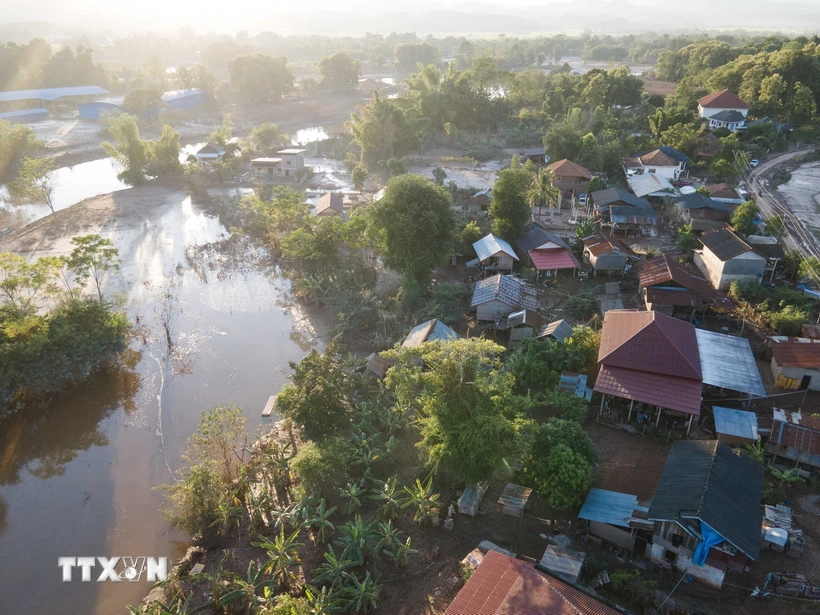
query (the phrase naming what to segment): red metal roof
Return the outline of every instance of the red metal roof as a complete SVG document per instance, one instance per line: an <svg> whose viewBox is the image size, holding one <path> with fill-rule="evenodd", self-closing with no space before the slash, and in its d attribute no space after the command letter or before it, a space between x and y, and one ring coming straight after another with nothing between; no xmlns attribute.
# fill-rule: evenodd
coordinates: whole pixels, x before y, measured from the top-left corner
<svg viewBox="0 0 820 615"><path fill-rule="evenodd" d="M779 367L790 367L820 370L820 344L791 341L785 341L771 344L771 347L774 359Z"/></svg>
<svg viewBox="0 0 820 615"><path fill-rule="evenodd" d="M598 362L604 365L655 374L674 376L678 378L700 380L702 376L695 327L691 324L659 313L628 310L611 310L605 313L598 358Z"/></svg>
<svg viewBox="0 0 820 615"><path fill-rule="evenodd" d="M563 159L548 165L547 168L551 170L556 177L577 177L589 180L591 177L591 173L585 168L567 159Z"/></svg>
<svg viewBox="0 0 820 615"><path fill-rule="evenodd" d="M531 250L529 254L537 271L538 270L573 269L581 266L571 251L563 248L556 249L549 249Z"/></svg>
<svg viewBox="0 0 820 615"><path fill-rule="evenodd" d="M601 393L645 403L699 416L700 412L702 385L700 379L690 379L667 375L602 365L595 384L594 390Z"/></svg>
<svg viewBox="0 0 820 615"><path fill-rule="evenodd" d="M694 307L708 305L710 301L716 298L716 293L698 271L692 268L682 266L668 255L665 255L642 262L639 268L639 285L641 289L647 288L647 297L651 294L654 298L650 303L668 304ZM671 290L657 286L682 287L681 290Z"/></svg>
<svg viewBox="0 0 820 615"><path fill-rule="evenodd" d="M748 105L736 95L728 89L727 89L707 95L698 100L699 105L704 108L716 108L739 109L748 109Z"/></svg>
<svg viewBox="0 0 820 615"><path fill-rule="evenodd" d="M656 149L640 157L639 159L643 165L650 166L680 166L679 162L659 149Z"/></svg>
<svg viewBox="0 0 820 615"><path fill-rule="evenodd" d="M490 550L479 566L447 609L444 615L618 615L618 612L564 582L538 571L530 564Z"/></svg>

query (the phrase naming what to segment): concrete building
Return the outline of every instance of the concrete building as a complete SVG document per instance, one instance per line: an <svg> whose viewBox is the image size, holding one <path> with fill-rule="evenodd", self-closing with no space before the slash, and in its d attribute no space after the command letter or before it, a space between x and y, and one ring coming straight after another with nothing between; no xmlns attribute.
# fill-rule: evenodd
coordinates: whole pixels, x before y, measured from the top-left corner
<svg viewBox="0 0 820 615"><path fill-rule="evenodd" d="M666 563L714 588L722 588L727 570L742 572L749 560L756 561L759 555L762 521L761 503L765 470L762 465L745 456L733 453L730 448L716 440L708 441L678 441L673 445L647 514L647 520L655 522L653 541L646 554L653 563Z"/></svg>
<svg viewBox="0 0 820 615"><path fill-rule="evenodd" d="M536 289L528 285L518 278L510 275L498 274L477 282L474 287L471 305L476 311L478 320L497 322L500 326L510 313L524 309L535 311L539 308Z"/></svg>
<svg viewBox="0 0 820 615"><path fill-rule="evenodd" d="M550 164L546 167L554 174L553 186L557 188L561 191L562 198L567 201L582 193L586 193L588 184L592 177L590 172L585 168L567 159L564 159Z"/></svg>
<svg viewBox="0 0 820 615"><path fill-rule="evenodd" d="M307 175L307 169L304 164L303 149L288 149L277 152L276 157L256 158L251 161L250 168L254 175L270 180L275 180L292 183L300 183Z"/></svg>
<svg viewBox="0 0 820 615"><path fill-rule="evenodd" d="M727 290L733 281L761 281L767 264L767 258L754 251L753 248L729 229L723 229L718 231L704 234L700 239L704 249L694 251L694 263L705 276L713 287L719 290Z"/></svg>
<svg viewBox="0 0 820 615"><path fill-rule="evenodd" d="M786 389L799 390L820 390L820 340L812 340L804 338L782 338L774 337L771 346L772 354L771 367L773 379L778 387Z"/></svg>
<svg viewBox="0 0 820 615"><path fill-rule="evenodd" d="M748 105L735 94L727 89L707 95L698 100L698 116L709 120L710 129L727 128L732 131L745 130L747 117L749 109Z"/></svg>
<svg viewBox="0 0 820 615"><path fill-rule="evenodd" d="M671 181L678 180L684 169L684 163L671 156L660 149L656 149L641 155L628 156L623 158L623 167L627 177L634 175L652 173Z"/></svg>

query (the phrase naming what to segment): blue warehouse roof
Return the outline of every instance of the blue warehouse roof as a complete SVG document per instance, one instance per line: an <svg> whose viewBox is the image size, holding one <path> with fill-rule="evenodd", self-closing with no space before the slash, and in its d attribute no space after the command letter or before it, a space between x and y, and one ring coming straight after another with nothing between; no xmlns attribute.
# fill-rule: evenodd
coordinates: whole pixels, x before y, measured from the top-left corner
<svg viewBox="0 0 820 615"><path fill-rule="evenodd" d="M104 88L97 86L76 86L74 87L46 88L39 89L8 91L0 92L0 102L10 102L32 100L54 101L64 97L82 96L106 95L110 93Z"/></svg>
<svg viewBox="0 0 820 615"><path fill-rule="evenodd" d="M21 122L32 121L42 119L47 119L49 116L48 110L44 108L37 108L33 109L29 109L6 112L0 113L0 120L4 120L10 122Z"/></svg>
<svg viewBox="0 0 820 615"><path fill-rule="evenodd" d="M202 95L204 92L199 89L184 89L180 90L176 90L170 91L165 92L162 96L162 100L166 102L173 100L194 96Z"/></svg>

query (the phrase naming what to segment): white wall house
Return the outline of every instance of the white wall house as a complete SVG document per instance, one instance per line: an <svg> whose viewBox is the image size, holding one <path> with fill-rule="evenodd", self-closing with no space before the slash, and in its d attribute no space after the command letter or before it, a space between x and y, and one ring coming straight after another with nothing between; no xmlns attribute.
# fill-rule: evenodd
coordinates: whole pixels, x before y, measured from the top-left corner
<svg viewBox="0 0 820 615"><path fill-rule="evenodd" d="M683 163L668 155L658 148L640 156L628 156L623 159L624 170L627 177L651 173L668 180L677 180L683 172Z"/></svg>
<svg viewBox="0 0 820 615"><path fill-rule="evenodd" d="M728 229L724 229L702 235L701 240L704 246L702 250L695 250L694 257L694 262L708 280L713 287L719 290L727 290L733 281L760 281L766 268L767 258L756 252L749 245Z"/></svg>
<svg viewBox="0 0 820 615"><path fill-rule="evenodd" d="M731 91L727 89L702 97L698 102L698 109L699 117L708 119L710 129L727 128L733 132L746 129L746 121L749 109L747 104Z"/></svg>

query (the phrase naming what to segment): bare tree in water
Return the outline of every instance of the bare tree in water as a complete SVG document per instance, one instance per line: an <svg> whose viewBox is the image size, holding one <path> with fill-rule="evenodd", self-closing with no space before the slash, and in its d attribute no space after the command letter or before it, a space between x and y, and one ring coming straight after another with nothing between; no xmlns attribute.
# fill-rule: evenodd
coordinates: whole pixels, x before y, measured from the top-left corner
<svg viewBox="0 0 820 615"><path fill-rule="evenodd" d="M154 307L155 319L162 328L165 335L168 350L169 354L173 349L173 338L172 333L174 322L181 311L178 298L175 293L175 285L169 284L160 291L158 302Z"/></svg>

